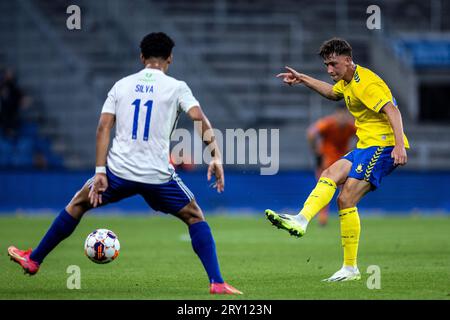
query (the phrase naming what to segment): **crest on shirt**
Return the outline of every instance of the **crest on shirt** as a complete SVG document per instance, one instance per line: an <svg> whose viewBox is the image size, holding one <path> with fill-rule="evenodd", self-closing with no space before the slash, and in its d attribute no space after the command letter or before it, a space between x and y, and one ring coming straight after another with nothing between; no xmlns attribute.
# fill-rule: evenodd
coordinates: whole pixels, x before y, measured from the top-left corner
<svg viewBox="0 0 450 320"><path fill-rule="evenodd" d="M358 173L362 173L363 169L363 164L360 163L360 165L359 163L356 169L357 174Z"/></svg>

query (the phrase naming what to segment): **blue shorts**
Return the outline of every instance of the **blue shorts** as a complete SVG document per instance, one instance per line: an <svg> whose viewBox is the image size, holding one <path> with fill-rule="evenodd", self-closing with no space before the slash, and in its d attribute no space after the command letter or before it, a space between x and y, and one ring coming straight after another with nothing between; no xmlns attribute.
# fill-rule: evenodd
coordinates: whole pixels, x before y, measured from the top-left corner
<svg viewBox="0 0 450 320"><path fill-rule="evenodd" d="M354 149L342 158L352 162L352 166L348 176L349 177L370 182L373 190L374 190L380 186L382 178L390 174L396 167L394 164L394 159L390 157L394 146L382 147L375 146L363 149Z"/></svg>
<svg viewBox="0 0 450 320"><path fill-rule="evenodd" d="M176 173L173 174L171 180L165 183L159 184L149 184L127 180L121 178L115 175L107 168L108 187L102 195L102 204L98 206L103 206L107 204L117 202L123 199L136 195L140 195L144 198L148 205L156 211L175 214L179 212L182 208L188 204L194 199L194 195L192 193L183 183ZM90 188L93 182L93 177L87 181Z"/></svg>

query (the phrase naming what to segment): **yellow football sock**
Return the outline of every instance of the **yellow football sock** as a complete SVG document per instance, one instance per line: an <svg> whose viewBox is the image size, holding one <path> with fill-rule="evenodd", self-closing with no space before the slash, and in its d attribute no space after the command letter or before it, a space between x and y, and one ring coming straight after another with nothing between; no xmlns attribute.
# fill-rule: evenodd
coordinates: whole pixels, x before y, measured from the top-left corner
<svg viewBox="0 0 450 320"><path fill-rule="evenodd" d="M350 266L357 267L357 256L358 246L360 234L360 221L358 213L358 209L355 207L340 210L339 212L341 231L341 238L344 254L344 266Z"/></svg>
<svg viewBox="0 0 450 320"><path fill-rule="evenodd" d="M324 177L320 177L319 181L305 202L303 208L300 212L305 218L309 221L324 207L330 202L337 188L336 183L332 180L328 178Z"/></svg>

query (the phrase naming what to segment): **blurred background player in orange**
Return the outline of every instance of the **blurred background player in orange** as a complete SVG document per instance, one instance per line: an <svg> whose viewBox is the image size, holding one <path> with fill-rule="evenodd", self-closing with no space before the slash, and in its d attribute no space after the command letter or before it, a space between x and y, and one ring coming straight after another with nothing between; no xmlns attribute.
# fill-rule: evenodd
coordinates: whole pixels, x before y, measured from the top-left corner
<svg viewBox="0 0 450 320"><path fill-rule="evenodd" d="M353 137L355 137L356 129L354 124L354 120L344 105L338 105L334 113L319 119L308 127L307 133L307 137L309 144L315 155L315 172L317 180L321 175L322 171L338 160L351 150ZM327 225L329 207L327 204L319 213L318 217L320 226Z"/></svg>

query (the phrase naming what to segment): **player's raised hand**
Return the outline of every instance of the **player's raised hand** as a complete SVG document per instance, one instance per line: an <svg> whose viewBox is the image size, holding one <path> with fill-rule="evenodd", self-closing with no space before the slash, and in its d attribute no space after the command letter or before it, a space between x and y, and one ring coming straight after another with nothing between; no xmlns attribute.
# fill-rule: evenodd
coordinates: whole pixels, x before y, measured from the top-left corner
<svg viewBox="0 0 450 320"><path fill-rule="evenodd" d="M298 84L302 82L301 75L300 73L293 69L287 66L284 67L287 69L287 72L281 73L276 76L278 78L283 78L283 82L289 85L291 85Z"/></svg>
<svg viewBox="0 0 450 320"><path fill-rule="evenodd" d="M213 187L217 189L218 193L220 193L224 191L225 180L223 167L221 161L217 159L213 159L209 165L207 175L207 180L210 181L212 177L213 173L216 179L214 185L213 183Z"/></svg>
<svg viewBox="0 0 450 320"><path fill-rule="evenodd" d="M407 162L407 155L406 150L404 146L400 146L396 145L393 149L391 153L391 156L394 160L394 165L405 165Z"/></svg>
<svg viewBox="0 0 450 320"><path fill-rule="evenodd" d="M105 173L97 173L94 178L94 181L90 189L89 195L89 199L91 204L94 208L97 207L98 204L102 204L102 193L107 189L108 185L108 181Z"/></svg>

